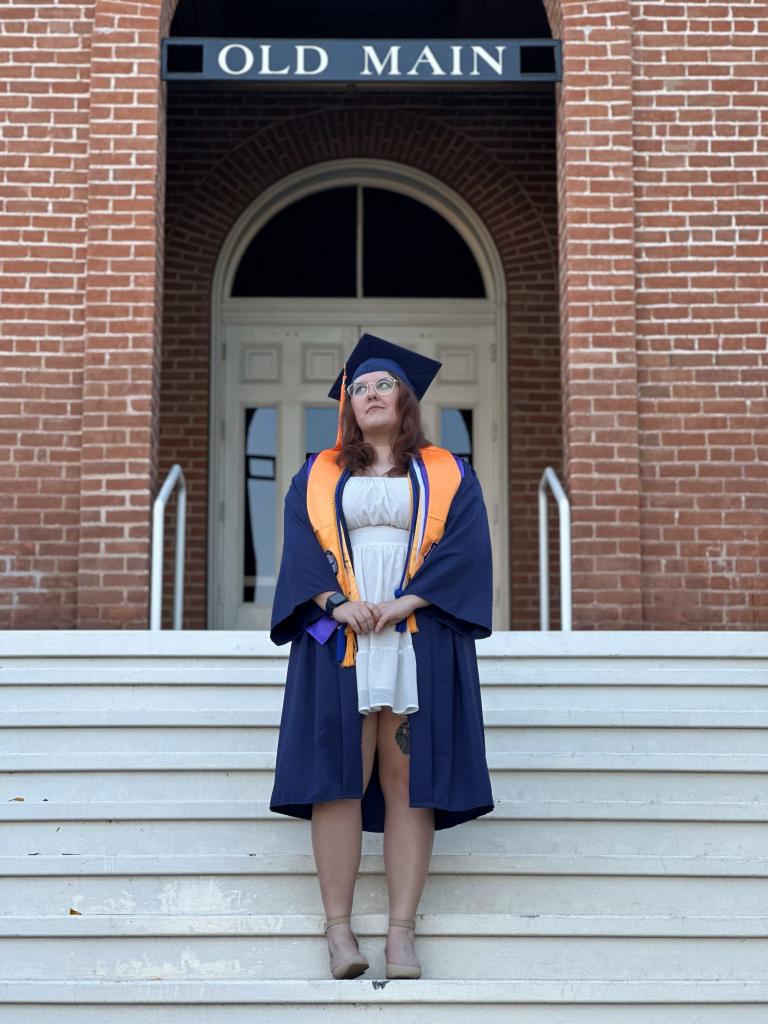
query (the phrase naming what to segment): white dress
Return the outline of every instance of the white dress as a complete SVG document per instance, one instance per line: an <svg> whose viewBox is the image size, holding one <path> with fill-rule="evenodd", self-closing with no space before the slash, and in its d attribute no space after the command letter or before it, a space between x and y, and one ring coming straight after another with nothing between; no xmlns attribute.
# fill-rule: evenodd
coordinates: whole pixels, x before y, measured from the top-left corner
<svg viewBox="0 0 768 1024"><path fill-rule="evenodd" d="M342 507L348 528L354 562L354 572L360 599L376 603L395 599L394 590L401 582L409 536L409 482L407 477L361 477L351 476L343 488ZM366 715L388 705L397 714L409 714L418 710L416 659L410 632L398 632L391 622L377 634L373 632L357 634L356 668L359 712Z"/></svg>

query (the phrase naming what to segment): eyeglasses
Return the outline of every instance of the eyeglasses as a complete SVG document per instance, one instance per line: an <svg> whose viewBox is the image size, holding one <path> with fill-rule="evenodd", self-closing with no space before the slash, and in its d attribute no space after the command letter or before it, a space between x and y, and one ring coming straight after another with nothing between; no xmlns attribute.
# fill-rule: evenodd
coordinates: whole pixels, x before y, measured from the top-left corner
<svg viewBox="0 0 768 1024"><path fill-rule="evenodd" d="M399 381L391 377L382 377L375 382L374 386L376 391L380 394L389 394L393 391L395 386ZM369 388L369 382L356 382L347 386L346 390L350 397L360 397L368 394Z"/></svg>

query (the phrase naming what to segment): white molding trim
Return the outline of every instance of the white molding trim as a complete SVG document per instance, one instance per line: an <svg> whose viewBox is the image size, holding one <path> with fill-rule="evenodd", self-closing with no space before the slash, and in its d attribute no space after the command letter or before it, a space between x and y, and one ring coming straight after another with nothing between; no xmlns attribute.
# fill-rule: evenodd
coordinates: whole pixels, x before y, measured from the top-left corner
<svg viewBox="0 0 768 1024"><path fill-rule="evenodd" d="M221 425L223 412L221 348L224 322L235 322L246 307L277 321L285 316L318 322L343 313L370 320L372 310L396 312L413 324L432 322L438 312L442 323L449 321L458 326L464 322L484 320L495 325L497 369L493 401L499 417L496 444L499 484L494 502L498 507L497 575L498 604L502 629L508 627L510 603L508 571L509 558L508 491L506 486L508 402L507 315L507 286L500 254L483 221L461 195L435 177L398 162L373 158L348 158L317 163L286 176L259 194L234 223L220 250L212 278L210 340L209 464L207 531L207 628L215 630L218 604L211 568L222 565L221 548L223 543L217 511L224 499ZM457 230L475 257L486 289L487 299L324 299L228 298L236 268L252 237L280 210L308 194L342 185L366 185L400 192L432 208Z"/></svg>

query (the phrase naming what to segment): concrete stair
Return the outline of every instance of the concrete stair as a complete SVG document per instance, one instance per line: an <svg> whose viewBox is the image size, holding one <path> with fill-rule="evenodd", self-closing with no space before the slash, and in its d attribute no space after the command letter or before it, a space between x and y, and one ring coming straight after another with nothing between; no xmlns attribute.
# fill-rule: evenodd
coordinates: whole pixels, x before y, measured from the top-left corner
<svg viewBox="0 0 768 1024"><path fill-rule="evenodd" d="M387 909L380 836L366 835L352 923L373 966L360 980L331 981L308 823L268 812L286 654L261 633L5 632L0 671L0 1018L5 1022L179 1022L295 1021L302 1010L324 1021L472 1021L751 1024L768 1018L768 633L502 633L477 643L495 807L493 814L435 835L435 851L415 930L424 976L418 981L384 982L383 947Z"/></svg>

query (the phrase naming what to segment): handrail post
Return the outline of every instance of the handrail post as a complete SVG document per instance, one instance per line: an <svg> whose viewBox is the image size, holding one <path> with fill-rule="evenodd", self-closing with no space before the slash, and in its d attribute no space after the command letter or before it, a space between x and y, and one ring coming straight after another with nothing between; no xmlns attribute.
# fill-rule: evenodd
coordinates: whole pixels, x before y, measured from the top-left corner
<svg viewBox="0 0 768 1024"><path fill-rule="evenodd" d="M177 501L174 576L173 629L182 630L183 612L186 505L187 488L182 468L178 463L172 466L153 504L151 568L150 630L161 630L164 539L164 517L165 509L175 486L179 488Z"/></svg>
<svg viewBox="0 0 768 1024"><path fill-rule="evenodd" d="M571 535L570 503L553 467L546 467L541 477L538 490L539 519L539 587L540 609L540 630L549 630L549 555L547 487L551 489L558 505L559 521L560 589L561 631L572 631Z"/></svg>

